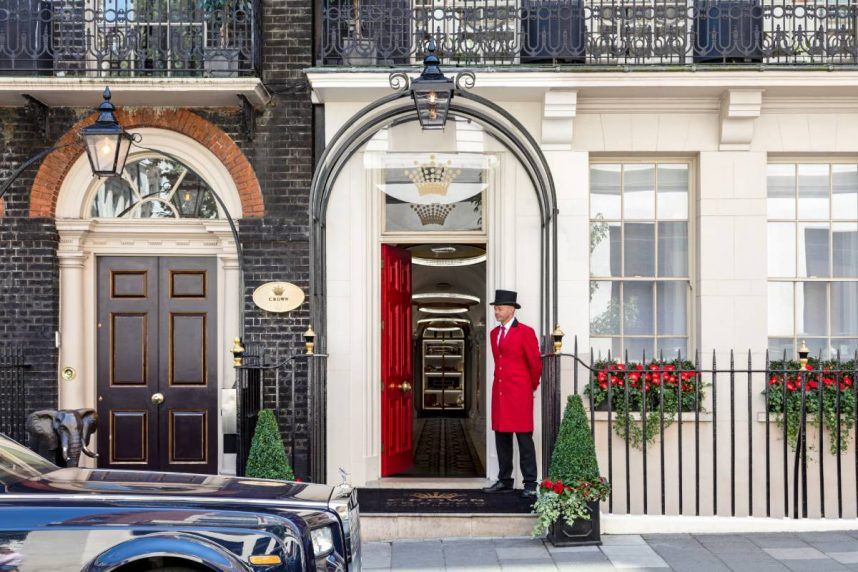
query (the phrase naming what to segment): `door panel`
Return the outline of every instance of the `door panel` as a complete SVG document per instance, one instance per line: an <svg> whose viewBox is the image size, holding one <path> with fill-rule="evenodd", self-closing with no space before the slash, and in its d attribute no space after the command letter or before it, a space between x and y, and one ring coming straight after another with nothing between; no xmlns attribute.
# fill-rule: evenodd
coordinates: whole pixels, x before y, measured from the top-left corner
<svg viewBox="0 0 858 572"><path fill-rule="evenodd" d="M215 473L217 469L217 432L216 315L216 259L199 257L99 257L98 265L98 410L102 423L98 434L99 460L99 465L107 467ZM160 392L163 403L153 403L152 397Z"/></svg>
<svg viewBox="0 0 858 572"><path fill-rule="evenodd" d="M413 385L411 339L411 256L409 251L386 245L382 245L382 357L381 361L382 381L382 477L404 472L411 466L413 459L412 445L413 429Z"/></svg>

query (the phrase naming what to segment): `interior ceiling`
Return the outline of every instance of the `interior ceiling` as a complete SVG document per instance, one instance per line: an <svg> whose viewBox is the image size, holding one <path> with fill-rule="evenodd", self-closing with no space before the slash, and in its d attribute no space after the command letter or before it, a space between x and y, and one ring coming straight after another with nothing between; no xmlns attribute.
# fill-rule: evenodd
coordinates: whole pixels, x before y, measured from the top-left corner
<svg viewBox="0 0 858 572"><path fill-rule="evenodd" d="M468 303L470 311L466 314L457 314L453 317L468 317L473 325L477 325L481 320L485 320L486 304L486 293L485 289L486 279L486 267L484 262L465 266L440 267L412 265L412 293L432 293L437 292L470 294L479 298L480 304ZM416 324L416 319L443 317L423 313L416 311L418 306L414 306L413 316ZM475 256L472 246L467 249L462 248L461 252L466 253L465 257ZM419 249L425 251L425 245L419 245L408 249L413 251ZM440 304L427 304L427 306L440 306Z"/></svg>

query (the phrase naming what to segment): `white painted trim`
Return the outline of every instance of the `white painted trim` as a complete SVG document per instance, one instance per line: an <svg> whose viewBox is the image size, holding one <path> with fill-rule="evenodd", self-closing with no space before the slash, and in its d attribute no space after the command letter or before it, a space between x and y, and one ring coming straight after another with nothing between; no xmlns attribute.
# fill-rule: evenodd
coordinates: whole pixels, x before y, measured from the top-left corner
<svg viewBox="0 0 858 572"><path fill-rule="evenodd" d="M726 533L733 534L763 532L814 532L844 530L858 530L858 519L802 519L780 518L744 517L634 515L622 515L601 513L601 534L685 534Z"/></svg>
<svg viewBox="0 0 858 572"><path fill-rule="evenodd" d="M218 472L226 470L223 451L224 401L224 391L232 391L234 374L228 350L230 340L236 336L239 329L237 313L225 311L235 301L226 299L225 292L238 292L237 252L227 220L150 220L104 219L98 220L58 219L56 223L60 239L58 254L60 261L60 356L57 373L60 408L85 407L96 408L97 352L96 331L97 270L96 257L100 255L141 256L217 256L217 306L218 310L217 357L217 373L220 381L218 395ZM63 381L58 374L66 366L73 366L79 372L75 380Z"/></svg>
<svg viewBox="0 0 858 572"><path fill-rule="evenodd" d="M233 218L241 218L242 212L239 192L226 166L207 148L198 142L187 136L170 130L144 127L131 131L143 136L141 145L157 150L161 150L179 158L202 178L224 202ZM100 179L94 178L86 155L82 154L75 162L63 180L58 196L56 210L56 218L89 218L89 202L100 183ZM133 147L129 160L137 156L152 153Z"/></svg>

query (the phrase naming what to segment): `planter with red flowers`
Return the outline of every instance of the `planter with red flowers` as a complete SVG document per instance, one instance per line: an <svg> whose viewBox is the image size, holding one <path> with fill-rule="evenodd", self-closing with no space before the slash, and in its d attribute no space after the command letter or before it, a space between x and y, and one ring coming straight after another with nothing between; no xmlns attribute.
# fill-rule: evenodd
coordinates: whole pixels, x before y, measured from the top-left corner
<svg viewBox="0 0 858 572"><path fill-rule="evenodd" d="M843 361L809 359L806 371L802 372L800 362L795 360L783 360L771 362L768 368L768 389L763 393L768 395L768 411L775 414L776 424L782 429L786 421L788 443L795 450L801 424L802 395L804 391L805 413L808 424L818 429L822 427L829 432L829 449L832 454L843 453L847 450L856 417L856 371L858 364L855 360ZM838 443L838 418L840 425L840 438ZM809 441L808 446L812 449L813 443Z"/></svg>
<svg viewBox="0 0 858 572"><path fill-rule="evenodd" d="M704 389L706 385L692 363L688 360L676 359L671 361L653 360L649 364L635 363L624 363L602 360L593 364L594 376L583 392L591 399L595 410L612 411L615 415L613 426L615 433L636 448L641 448L644 442L651 443L659 433L662 425L666 428L675 421L679 412L703 411ZM640 412L647 422L632 420L631 412Z"/></svg>
<svg viewBox="0 0 858 572"><path fill-rule="evenodd" d="M535 537L547 533L549 539L555 546L586 545L600 544L599 502L605 499L610 492L609 483L600 475L594 445L580 395L573 395L569 397L552 455L547 479L543 480L538 489L533 511L538 517L533 533Z"/></svg>

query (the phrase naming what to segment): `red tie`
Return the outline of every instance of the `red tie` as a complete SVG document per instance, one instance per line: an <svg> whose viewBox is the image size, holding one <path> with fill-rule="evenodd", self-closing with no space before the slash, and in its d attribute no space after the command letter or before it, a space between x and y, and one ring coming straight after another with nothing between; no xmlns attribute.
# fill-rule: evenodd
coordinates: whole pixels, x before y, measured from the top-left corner
<svg viewBox="0 0 858 572"><path fill-rule="evenodd" d="M501 332L498 341L498 346L500 346L505 337L506 330L506 326L501 326Z"/></svg>

